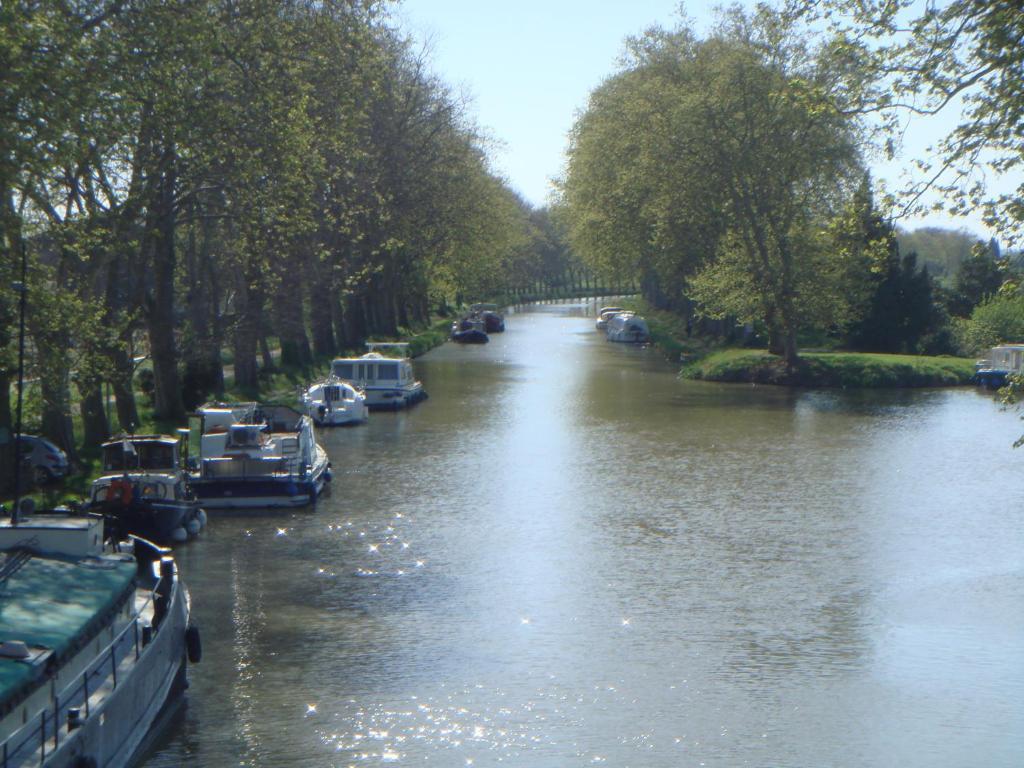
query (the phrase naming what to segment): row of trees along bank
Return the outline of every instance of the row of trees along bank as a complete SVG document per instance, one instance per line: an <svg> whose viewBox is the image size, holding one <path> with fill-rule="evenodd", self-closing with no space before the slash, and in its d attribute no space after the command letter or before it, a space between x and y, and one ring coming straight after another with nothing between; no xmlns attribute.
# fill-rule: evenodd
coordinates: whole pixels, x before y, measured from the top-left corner
<svg viewBox="0 0 1024 768"><path fill-rule="evenodd" d="M1019 281L1007 271L991 285L1000 249L988 244L969 265L987 276L980 290L965 273L953 297L920 268L914 253L899 251L892 220L898 211L917 212L926 187L943 192L952 213L980 211L1012 243L1024 218L1023 186L1008 194L987 197L978 177L1000 175L1024 160L1021 124L1024 12L1014 3L953 0L914 19L912 3L865 0L791 1L782 11L760 6L750 14L735 8L720 13L716 27L701 38L684 22L672 30L654 28L627 43L624 66L594 91L572 134L567 172L562 185L562 211L573 250L599 273L637 279L647 301L685 316L688 328L730 328L745 323L764 330L770 349L795 368L800 338L872 351L946 353L969 352L958 345L975 304L1001 288L1019 295ZM925 184L907 188L900 197L878 200L867 170L872 151L895 152L908 112L941 112L957 95L962 101L962 123L941 143Z"/></svg>
<svg viewBox="0 0 1024 768"><path fill-rule="evenodd" d="M6 2L0 12L0 435L0 467L12 466L11 382L16 368L17 293L12 288L22 247L29 248L28 372L39 392L35 427L74 455L73 409L80 409L81 444L95 445L107 436L109 421L125 429L141 424L132 382L138 357L147 356L152 367L153 417L178 422L188 408L224 388L223 350L228 350L237 388L256 388L258 370L274 366L267 337L278 339L283 364L297 364L428 322L431 313L460 298L473 299L588 273L567 259L545 211L532 210L487 168L483 140L461 105L389 19L391 4L375 0L249 0L239 3L216 0L56 2ZM117 414L105 413L104 386L112 389Z"/></svg>

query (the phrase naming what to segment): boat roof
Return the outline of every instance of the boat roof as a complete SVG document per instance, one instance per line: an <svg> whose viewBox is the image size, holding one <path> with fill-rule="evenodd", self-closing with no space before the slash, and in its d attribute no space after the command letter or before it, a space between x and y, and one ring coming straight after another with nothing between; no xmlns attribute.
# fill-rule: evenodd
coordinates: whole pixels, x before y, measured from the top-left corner
<svg viewBox="0 0 1024 768"><path fill-rule="evenodd" d="M108 441L103 443L102 447L114 446L122 443L126 440L130 442L153 442L174 445L178 445L178 439L167 435L126 435L122 434L115 437Z"/></svg>
<svg viewBox="0 0 1024 768"><path fill-rule="evenodd" d="M35 554L23 549L0 551L0 641L21 640L31 649L47 649L58 659L77 650L79 643L88 638L110 620L111 613L134 590L136 570L134 559L130 555L80 558ZM44 673L44 669L31 661L0 657L0 711Z"/></svg>
<svg viewBox="0 0 1024 768"><path fill-rule="evenodd" d="M369 360L382 360L399 361L408 359L408 343L386 343L366 342L370 351L358 357L336 358L332 361L332 367L334 363L363 362ZM377 351L378 347L387 351L395 349L403 355L400 357L386 356Z"/></svg>

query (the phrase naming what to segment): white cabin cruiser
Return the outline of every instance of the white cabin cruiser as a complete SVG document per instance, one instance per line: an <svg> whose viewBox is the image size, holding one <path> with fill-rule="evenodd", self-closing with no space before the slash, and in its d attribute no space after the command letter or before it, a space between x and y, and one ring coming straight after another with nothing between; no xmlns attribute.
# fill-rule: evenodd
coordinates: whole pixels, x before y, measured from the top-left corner
<svg viewBox="0 0 1024 768"><path fill-rule="evenodd" d="M368 411L365 394L349 383L332 375L326 379L313 384L302 394L302 402L311 418L317 426L331 426L364 423L368 417Z"/></svg>
<svg viewBox="0 0 1024 768"><path fill-rule="evenodd" d="M409 345L405 343L388 343L368 342L369 352L357 358L339 358L332 361L331 376L350 382L364 392L369 409L399 409L413 404L427 397L420 382L415 380L411 362L407 355ZM401 353L401 358L387 357L376 350Z"/></svg>
<svg viewBox="0 0 1024 768"><path fill-rule="evenodd" d="M62 768L97 766L120 768L133 764L149 741L150 733L162 723L161 712L186 689L186 661L199 662L201 651L198 629L190 624L188 596L170 552L140 539L116 547L104 546L103 517L64 510L38 513L23 504L20 514L0 523L0 583L4 591L0 621L0 753L3 766Z"/></svg>
<svg viewBox="0 0 1024 768"><path fill-rule="evenodd" d="M616 314L627 311L621 307L610 307L603 307L598 310L597 316L595 324L597 330L606 330L609 320Z"/></svg>
<svg viewBox="0 0 1024 768"><path fill-rule="evenodd" d="M118 538L136 535L160 544L179 543L197 535L206 524L206 516L192 490L187 472L183 468L179 450L187 435L187 430L180 430L179 439L165 435L122 435L102 445L103 475L92 482L89 509L103 515L115 530Z"/></svg>
<svg viewBox="0 0 1024 768"><path fill-rule="evenodd" d="M609 319L606 330L607 339L614 342L643 343L650 341L650 333L645 320L631 312L621 312L614 315Z"/></svg>
<svg viewBox="0 0 1024 768"><path fill-rule="evenodd" d="M326 452L316 441L311 419L286 406L251 403L212 404L201 407L196 415L200 420L200 452L190 483L204 508L253 508L302 506L313 502L330 479L330 466Z"/></svg>

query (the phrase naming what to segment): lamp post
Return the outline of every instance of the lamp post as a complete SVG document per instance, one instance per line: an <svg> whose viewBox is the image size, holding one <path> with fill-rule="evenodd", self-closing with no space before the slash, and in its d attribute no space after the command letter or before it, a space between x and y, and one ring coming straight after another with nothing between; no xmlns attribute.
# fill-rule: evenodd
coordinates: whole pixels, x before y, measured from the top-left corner
<svg viewBox="0 0 1024 768"><path fill-rule="evenodd" d="M17 398L14 453L14 501L10 523L15 526L19 521L19 511L21 496L21 456L20 441L22 429L23 392L24 384L24 365L25 323L27 288L27 250L24 240L21 244L21 280L12 284L13 289L20 293L19 306L19 341Z"/></svg>

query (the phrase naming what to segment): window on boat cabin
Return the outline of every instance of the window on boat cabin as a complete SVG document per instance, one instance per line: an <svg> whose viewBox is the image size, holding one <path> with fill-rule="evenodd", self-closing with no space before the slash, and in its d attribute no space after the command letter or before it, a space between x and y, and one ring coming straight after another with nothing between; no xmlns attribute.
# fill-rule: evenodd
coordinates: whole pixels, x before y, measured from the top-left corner
<svg viewBox="0 0 1024 768"><path fill-rule="evenodd" d="M256 447L260 445L260 429L258 425L232 425L229 431L229 442L232 447Z"/></svg>
<svg viewBox="0 0 1024 768"><path fill-rule="evenodd" d="M175 464L175 448L174 444L156 443L142 443L136 445L139 467L143 469L160 469L173 468Z"/></svg>
<svg viewBox="0 0 1024 768"><path fill-rule="evenodd" d="M396 362L387 362L383 363L378 363L378 379L395 380L399 378L398 371L399 364Z"/></svg>
<svg viewBox="0 0 1024 768"><path fill-rule="evenodd" d="M349 380L354 377L354 365L349 362L338 362L334 364L334 374L340 378Z"/></svg>
<svg viewBox="0 0 1024 768"><path fill-rule="evenodd" d="M336 402L342 400L341 387L336 385L330 385L323 388L324 401L329 402Z"/></svg>

